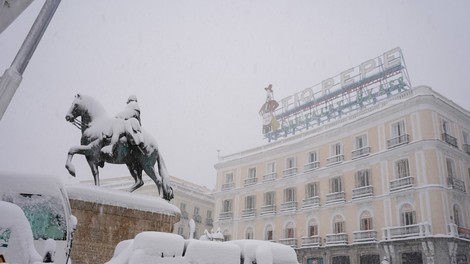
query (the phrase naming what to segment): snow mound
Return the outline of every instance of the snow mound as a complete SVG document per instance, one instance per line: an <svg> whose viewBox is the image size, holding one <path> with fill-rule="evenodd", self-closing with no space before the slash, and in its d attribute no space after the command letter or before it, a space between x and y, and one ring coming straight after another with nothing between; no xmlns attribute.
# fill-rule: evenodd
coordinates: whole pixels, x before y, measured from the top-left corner
<svg viewBox="0 0 470 264"><path fill-rule="evenodd" d="M293 248L285 245L272 242L268 241L254 240L235 240L231 241L223 242L225 243L238 245L241 249L241 253L244 259L244 263L250 263L255 262L258 264L298 264L297 256Z"/></svg>
<svg viewBox="0 0 470 264"><path fill-rule="evenodd" d="M139 249L143 250L145 254L155 256L165 257L169 257L182 256L184 247L184 237L177 235L173 235L169 236L168 233L156 232L148 231L137 234L134 240L134 249L138 250Z"/></svg>
<svg viewBox="0 0 470 264"><path fill-rule="evenodd" d="M236 245L231 244L208 241L190 240L188 247L186 251L185 259L188 263L213 264L240 264L240 248Z"/></svg>

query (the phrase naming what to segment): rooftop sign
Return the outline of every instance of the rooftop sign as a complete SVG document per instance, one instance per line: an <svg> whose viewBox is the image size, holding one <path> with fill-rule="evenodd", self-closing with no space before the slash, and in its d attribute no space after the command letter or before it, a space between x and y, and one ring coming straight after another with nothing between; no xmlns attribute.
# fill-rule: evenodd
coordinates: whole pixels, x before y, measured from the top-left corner
<svg viewBox="0 0 470 264"><path fill-rule="evenodd" d="M410 89L410 83L401 49L397 47L377 57L366 61L355 67L348 69L333 77L326 79L320 83L277 101L274 98L271 85L265 88L268 94L265 103L259 111L263 118L263 133L269 141L288 136L288 135L320 125L350 113L356 112L396 94Z"/></svg>

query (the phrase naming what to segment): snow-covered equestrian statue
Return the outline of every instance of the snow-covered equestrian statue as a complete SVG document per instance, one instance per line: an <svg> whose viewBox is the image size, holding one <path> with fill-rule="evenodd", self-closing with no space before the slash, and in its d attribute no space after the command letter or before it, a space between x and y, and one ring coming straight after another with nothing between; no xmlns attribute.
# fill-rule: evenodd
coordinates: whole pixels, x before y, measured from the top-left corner
<svg viewBox="0 0 470 264"><path fill-rule="evenodd" d="M66 163L66 167L70 174L75 176L75 169L72 163L73 154L84 154L91 169L95 181L95 185L99 186L99 172L98 167L103 167L105 162L116 164L126 164L132 177L134 178L135 184L129 189L130 193L143 185L142 170L154 181L158 188L159 193L165 199L169 201L173 198L173 191L169 181L169 175L162 157L155 140L152 136L139 126L139 136L142 142L138 142L134 139L135 135L130 134L129 127L135 127L135 125L129 124L130 120L135 118L127 119L120 117L109 117L101 104L93 98L88 96L77 94L66 116L66 120L72 123L80 128L82 133L81 142L81 146L70 147ZM113 136L118 139L110 146ZM156 172L154 167L157 162L158 174ZM81 116L81 121L76 119ZM104 147L109 149L103 151Z"/></svg>

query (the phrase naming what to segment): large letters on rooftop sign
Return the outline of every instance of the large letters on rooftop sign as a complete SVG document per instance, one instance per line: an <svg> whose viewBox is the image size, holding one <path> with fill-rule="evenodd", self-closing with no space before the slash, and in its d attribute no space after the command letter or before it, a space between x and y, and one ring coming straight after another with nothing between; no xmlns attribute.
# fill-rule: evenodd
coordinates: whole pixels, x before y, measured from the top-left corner
<svg viewBox="0 0 470 264"><path fill-rule="evenodd" d="M348 69L333 77L324 80L318 84L280 100L280 108L276 109L275 116L281 125L280 129L274 130L269 130L263 129L265 137L271 140L275 140L279 137L285 136L320 125L331 120L362 109L377 102L409 89L410 84L401 49L397 47L375 58L366 61L355 67Z"/></svg>

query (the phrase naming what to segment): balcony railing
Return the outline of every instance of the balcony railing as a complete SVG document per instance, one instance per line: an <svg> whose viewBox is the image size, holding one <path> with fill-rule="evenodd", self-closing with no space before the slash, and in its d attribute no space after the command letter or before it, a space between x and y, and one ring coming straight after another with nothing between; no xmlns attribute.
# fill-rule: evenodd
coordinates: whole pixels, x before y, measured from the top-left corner
<svg viewBox="0 0 470 264"><path fill-rule="evenodd" d="M279 239L279 241L278 242L285 245L290 246L293 248L296 248L297 246L297 239L295 238L282 238L284 239Z"/></svg>
<svg viewBox="0 0 470 264"><path fill-rule="evenodd" d="M326 246L345 245L349 244L348 243L348 235L345 233L339 233L337 234L327 234L326 237Z"/></svg>
<svg viewBox="0 0 470 264"><path fill-rule="evenodd" d="M318 196L313 196L315 197L310 197L302 201L302 209L306 209L310 208L317 207L320 205L320 197Z"/></svg>
<svg viewBox="0 0 470 264"><path fill-rule="evenodd" d="M441 136L442 136L442 140L452 146L458 148L457 139L449 134L445 133L442 133Z"/></svg>
<svg viewBox="0 0 470 264"><path fill-rule="evenodd" d="M352 159L353 159L369 155L370 151L370 147L362 147L362 148L352 151Z"/></svg>
<svg viewBox="0 0 470 264"><path fill-rule="evenodd" d="M460 238L470 239L470 229L462 228L464 227L457 227L458 234Z"/></svg>
<svg viewBox="0 0 470 264"><path fill-rule="evenodd" d="M345 192L336 192L334 193L330 193L326 195L326 202L327 204L332 203L341 202L345 202Z"/></svg>
<svg viewBox="0 0 470 264"><path fill-rule="evenodd" d="M302 248L313 247L317 247L321 246L321 237L319 236L312 236L308 237L302 237L301 240L301 246Z"/></svg>
<svg viewBox="0 0 470 264"><path fill-rule="evenodd" d="M290 201L288 202L282 203L281 206L280 212L288 212L295 211L297 208L297 202L295 201Z"/></svg>
<svg viewBox="0 0 470 264"><path fill-rule="evenodd" d="M361 230L363 231L359 231L353 232L353 243L363 243L374 242L376 241L377 231L373 230Z"/></svg>
<svg viewBox="0 0 470 264"><path fill-rule="evenodd" d="M193 215L193 218L196 223L201 223L202 221L202 217L199 215Z"/></svg>
<svg viewBox="0 0 470 264"><path fill-rule="evenodd" d="M373 186L372 186L368 185L370 186L365 186L353 189L352 199L355 199L363 197L372 196L373 196Z"/></svg>
<svg viewBox="0 0 470 264"><path fill-rule="evenodd" d="M400 145L409 143L409 134L405 134L400 136L387 140L387 146L388 148L392 148Z"/></svg>
<svg viewBox="0 0 470 264"><path fill-rule="evenodd" d="M231 183L226 183L222 184L222 191L224 191L234 189L235 184L233 183L235 182L229 182Z"/></svg>
<svg viewBox="0 0 470 264"><path fill-rule="evenodd" d="M269 215L276 214L276 206L274 205L264 205L266 206L262 206L260 211L260 215Z"/></svg>
<svg viewBox="0 0 470 264"><path fill-rule="evenodd" d="M277 177L277 173L275 172L271 173L270 173L263 176L263 182L274 181Z"/></svg>
<svg viewBox="0 0 470 264"><path fill-rule="evenodd" d="M246 208L248 209L243 209L242 212L242 217L245 218L255 217L256 215L256 209L254 208Z"/></svg>
<svg viewBox="0 0 470 264"><path fill-rule="evenodd" d="M221 212L219 215L219 220L231 220L233 218L233 214L230 210L230 212Z"/></svg>
<svg viewBox="0 0 470 264"><path fill-rule="evenodd" d="M410 176L406 177L400 178L390 182L390 191L396 191L401 189L410 188L414 186L414 177Z"/></svg>
<svg viewBox="0 0 470 264"><path fill-rule="evenodd" d="M315 161L315 162L308 163L304 165L304 171L306 172L314 170L320 167L320 163L319 161Z"/></svg>
<svg viewBox="0 0 470 264"><path fill-rule="evenodd" d="M257 178L255 177L253 178L251 178L245 179L244 184L246 186L253 185L257 183Z"/></svg>
<svg viewBox="0 0 470 264"><path fill-rule="evenodd" d="M289 177L293 176L297 174L297 168L295 167L293 168L289 168L284 170L283 173L283 177Z"/></svg>
<svg viewBox="0 0 470 264"><path fill-rule="evenodd" d="M465 153L470 154L470 145L468 144L463 144L462 147L464 152L467 152Z"/></svg>
<svg viewBox="0 0 470 264"><path fill-rule="evenodd" d="M206 218L206 222L205 220L206 225L211 226L213 226L213 219L211 218Z"/></svg>
<svg viewBox="0 0 470 264"><path fill-rule="evenodd" d="M345 155L342 154L338 155L330 157L327 158L327 164L328 166L337 164L342 162L343 160L344 162L344 156Z"/></svg>
<svg viewBox="0 0 470 264"><path fill-rule="evenodd" d="M431 235L431 228L430 224L426 223L419 223L419 224L403 226L395 227L384 228L383 231L383 238L386 240L392 240L413 237L423 237Z"/></svg>
<svg viewBox="0 0 470 264"><path fill-rule="evenodd" d="M456 190L466 193L466 190L464 181L451 177L447 177L448 186Z"/></svg>

